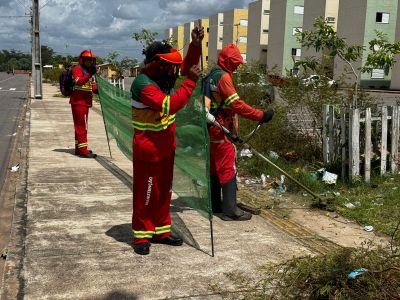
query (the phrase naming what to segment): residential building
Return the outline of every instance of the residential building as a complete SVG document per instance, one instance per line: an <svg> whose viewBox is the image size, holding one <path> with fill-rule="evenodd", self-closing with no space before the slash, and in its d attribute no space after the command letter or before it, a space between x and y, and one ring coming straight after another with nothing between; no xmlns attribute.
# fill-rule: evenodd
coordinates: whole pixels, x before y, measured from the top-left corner
<svg viewBox="0 0 400 300"><path fill-rule="evenodd" d="M183 25L180 25L173 27L172 37L173 39L176 43L176 48L178 49L182 56L183 56L184 37L184 27Z"/></svg>
<svg viewBox="0 0 400 300"><path fill-rule="evenodd" d="M258 1L250 3L248 7L248 31L247 38L248 36L247 51L247 61L251 63L254 62L258 62L262 64L267 64L267 50L269 30L270 6L270 0L258 0Z"/></svg>
<svg viewBox="0 0 400 300"><path fill-rule="evenodd" d="M339 9L339 0L304 0L304 14L303 27L297 29L300 31L313 31L315 21L318 17L322 17L327 23L332 26L335 31L337 31L337 25ZM324 60L324 56L322 52L316 52L314 48L307 48L302 47L302 59L309 57L313 57L320 60L320 61L328 66L332 70L333 66L333 62L331 61Z"/></svg>
<svg viewBox="0 0 400 300"><path fill-rule="evenodd" d="M204 37L202 42L202 46L203 64L203 68L206 69L208 68L209 54L209 35L210 29L209 20L208 18L204 18L200 20L201 24L204 28Z"/></svg>
<svg viewBox="0 0 400 300"><path fill-rule="evenodd" d="M166 40L170 40L173 35L173 29L172 27L167 29L166 29L164 33L164 39Z"/></svg>
<svg viewBox="0 0 400 300"><path fill-rule="evenodd" d="M390 88L394 90L400 90L400 54L395 57L396 62L393 68L392 73L391 80L391 84ZM399 41L400 39L400 5L398 5L397 10L397 19L396 26L395 41Z"/></svg>
<svg viewBox="0 0 400 300"><path fill-rule="evenodd" d="M386 34L390 42L394 42L395 38L397 14L398 10L398 0L383 0L379 1L371 0L341 0L339 8L338 25L337 31L339 36L345 38L347 43L351 45L357 45L364 46L366 50L363 53L362 58L352 65L357 70L365 65L369 51L369 41L376 37L376 30ZM390 88L391 73L385 75L384 70L376 69L371 72L362 74L359 78L361 87L374 88ZM346 75L346 81L351 84L355 82L355 77L352 73L350 68L347 63L336 57L334 73L336 78Z"/></svg>
<svg viewBox="0 0 400 300"><path fill-rule="evenodd" d="M237 8L224 12L223 31L223 46L231 43L237 45L245 62L247 61L247 40L248 18L248 9L235 9Z"/></svg>
<svg viewBox="0 0 400 300"><path fill-rule="evenodd" d="M183 42L183 56L185 56L188 50L189 45L191 41L191 33L195 25L195 23L193 22L189 22L184 24Z"/></svg>
<svg viewBox="0 0 400 300"><path fill-rule="evenodd" d="M208 63L213 65L216 64L218 56L219 53L222 48L223 40L223 28L224 14L222 13L218 13L209 17L209 26L208 57Z"/></svg>
<svg viewBox="0 0 400 300"><path fill-rule="evenodd" d="M269 37L268 38L268 51L267 56L268 68L274 68L278 74L279 73L284 76L293 71L294 63L301 58L301 46L294 33L297 28L302 28L303 24L304 6L304 0L271 0L270 7Z"/></svg>

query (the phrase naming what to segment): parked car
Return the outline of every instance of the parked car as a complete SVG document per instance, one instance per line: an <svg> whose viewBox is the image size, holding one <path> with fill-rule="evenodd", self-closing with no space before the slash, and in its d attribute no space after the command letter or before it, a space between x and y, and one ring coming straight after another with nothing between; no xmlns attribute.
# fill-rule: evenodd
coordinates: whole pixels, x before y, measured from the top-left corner
<svg viewBox="0 0 400 300"><path fill-rule="evenodd" d="M334 80L322 75L310 75L310 76L301 80L302 84L305 86L323 86L336 87L337 85L338 84Z"/></svg>

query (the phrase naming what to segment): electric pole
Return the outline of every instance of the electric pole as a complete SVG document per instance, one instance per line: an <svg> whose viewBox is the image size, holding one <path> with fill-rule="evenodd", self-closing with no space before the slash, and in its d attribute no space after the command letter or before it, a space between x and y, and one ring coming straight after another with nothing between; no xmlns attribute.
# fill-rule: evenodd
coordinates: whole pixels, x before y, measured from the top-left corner
<svg viewBox="0 0 400 300"><path fill-rule="evenodd" d="M40 36L39 21L39 0L32 0L32 15L33 13L32 22L32 72L34 87L34 97L37 99L42 99L42 79L41 56Z"/></svg>

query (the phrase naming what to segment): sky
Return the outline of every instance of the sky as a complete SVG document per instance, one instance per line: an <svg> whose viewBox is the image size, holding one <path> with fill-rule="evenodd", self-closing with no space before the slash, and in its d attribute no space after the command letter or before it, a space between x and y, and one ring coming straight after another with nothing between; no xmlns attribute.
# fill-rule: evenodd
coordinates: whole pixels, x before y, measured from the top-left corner
<svg viewBox="0 0 400 300"><path fill-rule="evenodd" d="M83 49L88 48L97 54L103 57L112 51L117 51L122 57L126 56L142 60L142 45L131 38L133 32L146 28L159 33L158 39L163 39L165 29L192 21L234 8L247 8L247 4L256 0L112 0L39 0L40 16L41 44L52 48L59 54L65 54L78 55ZM30 52L30 22L31 0L0 0L0 50L13 49L25 52Z"/></svg>

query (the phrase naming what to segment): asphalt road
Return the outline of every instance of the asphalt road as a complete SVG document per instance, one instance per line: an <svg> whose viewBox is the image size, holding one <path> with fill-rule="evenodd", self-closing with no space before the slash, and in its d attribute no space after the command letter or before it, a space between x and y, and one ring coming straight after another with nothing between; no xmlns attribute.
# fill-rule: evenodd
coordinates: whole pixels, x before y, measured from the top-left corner
<svg viewBox="0 0 400 300"><path fill-rule="evenodd" d="M3 186L6 170L7 170L10 153L10 149L15 136L13 135L16 131L20 109L24 100L27 96L27 87L28 75L16 75L8 74L4 72L0 72L0 192Z"/></svg>

